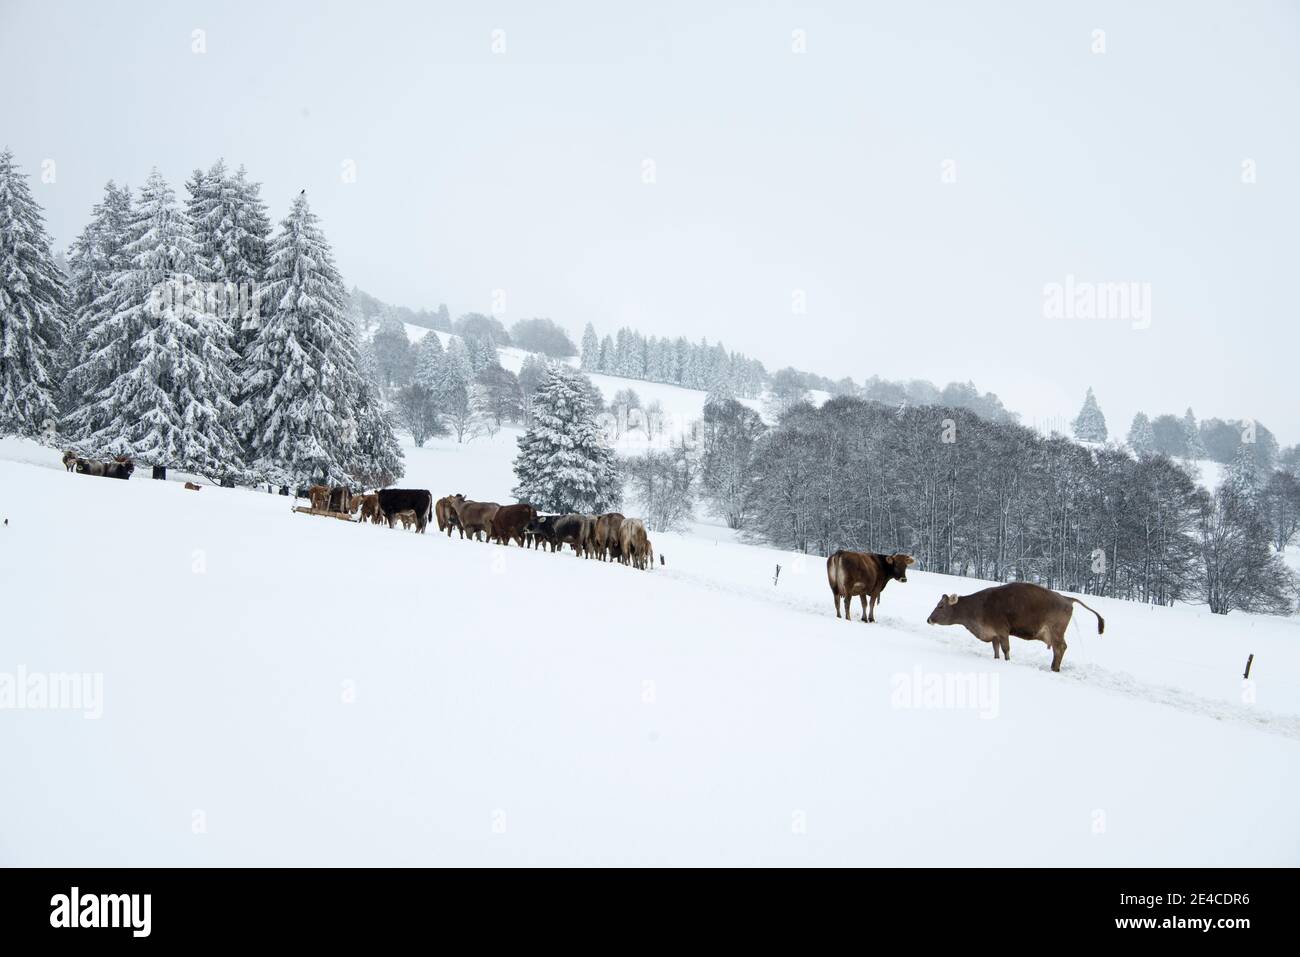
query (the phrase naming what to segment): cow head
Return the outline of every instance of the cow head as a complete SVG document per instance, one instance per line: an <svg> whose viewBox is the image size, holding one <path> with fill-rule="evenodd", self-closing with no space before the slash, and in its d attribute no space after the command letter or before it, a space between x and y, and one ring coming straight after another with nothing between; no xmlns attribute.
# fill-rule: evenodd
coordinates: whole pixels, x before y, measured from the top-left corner
<svg viewBox="0 0 1300 957"><path fill-rule="evenodd" d="M938 625L948 625L956 622L956 607L960 598L955 594L950 595L944 594L927 620L927 624Z"/></svg>
<svg viewBox="0 0 1300 957"><path fill-rule="evenodd" d="M907 568L915 563L915 559L909 555L899 553L885 557L886 569L891 578L905 583L907 581L906 574Z"/></svg>

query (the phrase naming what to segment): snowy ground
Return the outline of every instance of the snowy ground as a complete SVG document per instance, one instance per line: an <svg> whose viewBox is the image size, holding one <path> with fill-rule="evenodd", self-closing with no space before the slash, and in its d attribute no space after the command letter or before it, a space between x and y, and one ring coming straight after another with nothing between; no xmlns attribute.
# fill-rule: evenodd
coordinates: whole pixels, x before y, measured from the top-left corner
<svg viewBox="0 0 1300 957"><path fill-rule="evenodd" d="M1061 674L1051 674L1043 646L1015 640L1009 664L962 632L923 624L940 593L979 585L915 571L886 591L874 626L834 619L821 560L737 544L728 531L700 523L690 535L655 535L667 566L649 571L292 514L284 497L136 478L126 483L63 473L54 452L13 441L0 443L4 527L0 527L0 690L18 674L87 673L102 680L102 696L72 709L0 709L0 864L475 864L1296 865L1300 860L1300 622L1097 600L1108 627L1103 638L1081 610ZM445 441L407 454L412 486L508 499L513 436L507 433L457 449ZM1254 652L1253 687L1243 690L1240 670Z"/></svg>

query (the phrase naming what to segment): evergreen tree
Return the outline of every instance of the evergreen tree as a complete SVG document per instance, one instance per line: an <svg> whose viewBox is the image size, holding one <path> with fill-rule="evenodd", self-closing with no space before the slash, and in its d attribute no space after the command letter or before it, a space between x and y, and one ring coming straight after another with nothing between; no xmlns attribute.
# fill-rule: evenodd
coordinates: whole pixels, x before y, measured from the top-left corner
<svg viewBox="0 0 1300 957"><path fill-rule="evenodd" d="M715 404L724 404L735 399L735 394L726 371L721 369L716 371L709 386L705 401L705 407Z"/></svg>
<svg viewBox="0 0 1300 957"><path fill-rule="evenodd" d="M1078 415L1073 421L1072 426L1074 436L1081 441L1098 442L1106 442L1107 430L1104 416L1097 402L1092 389L1089 387L1082 407Z"/></svg>
<svg viewBox="0 0 1300 957"><path fill-rule="evenodd" d="M207 172L196 170L186 185L189 193L187 211L193 225L203 277L219 285L217 291L221 315L231 326L234 344L243 352L258 327L258 289L266 263L270 223L260 196L260 185L249 182L243 167L233 176L219 159Z"/></svg>
<svg viewBox="0 0 1300 957"><path fill-rule="evenodd" d="M598 429L584 377L565 367L558 366L551 369L539 388L533 404L533 423L518 441L519 451L515 461L515 472L519 481L513 493L518 500L528 502L544 511L599 514L617 508L621 498L620 481L613 451L604 444Z"/></svg>
<svg viewBox="0 0 1300 957"><path fill-rule="evenodd" d="M1198 459L1207 457L1207 452L1195 417L1190 406L1186 411L1182 421L1182 428L1186 437L1188 457Z"/></svg>
<svg viewBox="0 0 1300 957"><path fill-rule="evenodd" d="M1154 432L1150 421L1145 413L1139 412L1134 417L1128 435L1128 443L1131 449L1139 456L1156 452L1156 444Z"/></svg>
<svg viewBox="0 0 1300 957"><path fill-rule="evenodd" d="M392 484L404 474L403 454L395 429L394 415L383 408L376 389L369 382L359 379L355 403L355 438L350 466L351 475L354 481L366 487L381 488Z"/></svg>
<svg viewBox="0 0 1300 957"><path fill-rule="evenodd" d="M88 357L87 342L90 331L107 317L99 309L112 289L114 278L129 266L124 250L133 216L132 200L129 189L118 187L111 179L106 185L104 198L92 208L92 220L70 246L68 308L70 317L66 353L61 367L68 370L63 383L61 407L70 412L108 383L90 381L81 368Z"/></svg>
<svg viewBox="0 0 1300 957"><path fill-rule="evenodd" d="M383 462L362 460L368 455L380 455L391 436L374 400L358 409L370 389L359 372L355 327L347 315L347 295L327 242L304 195L299 194L271 245L265 279L265 314L249 349L242 387L244 417L242 423L252 464L261 475L279 484L304 484L312 481L347 482L351 469L379 469ZM375 430L369 449L360 446L367 428Z"/></svg>
<svg viewBox="0 0 1300 957"><path fill-rule="evenodd" d="M113 454L129 454L152 464L226 478L241 472L241 449L234 429L236 384L229 328L216 316L213 299L196 274L203 271L188 218L178 207L172 189L155 169L142 189L125 250L130 265L116 277L110 297L115 308L104 332L118 340L110 345L127 367L92 398L93 412L82 418L93 429L83 434L87 445Z"/></svg>
<svg viewBox="0 0 1300 957"><path fill-rule="evenodd" d="M598 372L600 363L600 343L593 325L589 322L585 328L581 345L581 369L585 372Z"/></svg>
<svg viewBox="0 0 1300 957"><path fill-rule="evenodd" d="M439 335L431 330L421 339L416 348L413 382L435 392L441 377L441 368L445 353ZM434 400L436 404L436 394Z"/></svg>
<svg viewBox="0 0 1300 957"><path fill-rule="evenodd" d="M449 343L441 365L441 372L436 388L436 402L445 422L456 436L459 444L468 436L472 437L474 421L474 409L471 403L471 390L474 374L465 340L457 336Z"/></svg>
<svg viewBox="0 0 1300 957"><path fill-rule="evenodd" d="M32 196L24 174L17 167L11 151L0 152L0 434L13 433L27 436L50 435L58 420L56 387L57 365L67 337L64 276L53 258L40 207Z"/></svg>
<svg viewBox="0 0 1300 957"><path fill-rule="evenodd" d="M597 371L604 374L614 374L614 370L616 359L616 350L613 339L607 333L601 341L599 366Z"/></svg>

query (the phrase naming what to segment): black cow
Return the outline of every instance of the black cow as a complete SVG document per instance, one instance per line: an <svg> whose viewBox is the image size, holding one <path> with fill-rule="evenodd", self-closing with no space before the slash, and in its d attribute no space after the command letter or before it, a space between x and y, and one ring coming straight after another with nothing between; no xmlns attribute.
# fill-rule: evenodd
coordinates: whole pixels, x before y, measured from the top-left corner
<svg viewBox="0 0 1300 957"><path fill-rule="evenodd" d="M91 461L80 459L76 461L75 468L78 473L102 477L107 477L128 480L135 469L134 464L128 459L120 458L109 462Z"/></svg>
<svg viewBox="0 0 1300 957"><path fill-rule="evenodd" d="M377 493L380 513L392 529L398 512L409 510L416 512L417 532L424 533L432 514L433 500L430 491L426 489L380 489Z"/></svg>
<svg viewBox="0 0 1300 957"><path fill-rule="evenodd" d="M557 551L566 543L573 546L579 558L587 554L594 527L594 519L590 516L575 514L540 516L526 526L525 531L533 535L536 542L549 544L551 551Z"/></svg>

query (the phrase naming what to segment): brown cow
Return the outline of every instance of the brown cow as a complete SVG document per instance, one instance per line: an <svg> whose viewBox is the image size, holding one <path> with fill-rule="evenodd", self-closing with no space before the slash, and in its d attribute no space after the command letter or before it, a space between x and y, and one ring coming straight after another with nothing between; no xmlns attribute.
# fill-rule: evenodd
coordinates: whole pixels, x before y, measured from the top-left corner
<svg viewBox="0 0 1300 957"><path fill-rule="evenodd" d="M875 622L874 610L888 581L895 579L905 583L907 568L916 561L910 556L902 553L891 555L839 550L827 559L828 581L834 597L837 617L840 618L840 600L844 602L844 619L851 620L851 599L856 595L861 597L863 609L862 622Z"/></svg>
<svg viewBox="0 0 1300 957"><path fill-rule="evenodd" d="M412 526L416 525L418 520L417 513L413 510L404 510L395 513L395 518L400 521L405 530L410 530Z"/></svg>
<svg viewBox="0 0 1300 957"><path fill-rule="evenodd" d="M537 516L536 508L528 504L515 504L499 508L493 517L491 535L493 541L507 545L513 540L522 547L524 545L525 529Z"/></svg>
<svg viewBox="0 0 1300 957"><path fill-rule="evenodd" d="M308 497L312 509L324 511L328 509L331 490L330 486L317 484L319 485L313 485L308 488Z"/></svg>
<svg viewBox="0 0 1300 957"><path fill-rule="evenodd" d="M1010 636L1043 641L1053 652L1051 670L1058 673L1066 648L1065 633L1076 603L1091 612L1098 618L1098 635L1104 633L1104 618L1080 600L1028 582L1015 582L985 589L967 596L944 595L926 621L931 625L960 624L980 640L993 643L995 659L1002 657L1009 661Z"/></svg>
<svg viewBox="0 0 1300 957"><path fill-rule="evenodd" d="M62 462L66 471L71 472L75 470L79 458L75 452L67 451L62 455Z"/></svg>
<svg viewBox="0 0 1300 957"><path fill-rule="evenodd" d="M621 527L626 518L620 513L608 513L597 516L594 530L593 543L594 553L596 557L603 561L610 560L618 560L621 549Z"/></svg>
<svg viewBox="0 0 1300 957"><path fill-rule="evenodd" d="M480 531L486 540L490 540L492 532L492 520L500 507L498 503L469 501L460 493L451 498L451 506L460 524L462 540L467 536L477 541Z"/></svg>
<svg viewBox="0 0 1300 957"><path fill-rule="evenodd" d="M184 484L184 488L187 490L200 490L201 486L191 482L187 481Z"/></svg>
<svg viewBox="0 0 1300 957"><path fill-rule="evenodd" d="M359 523L364 523L368 521L377 525L383 520L379 508L377 492L355 496L352 505L360 505Z"/></svg>
<svg viewBox="0 0 1300 957"><path fill-rule="evenodd" d="M460 527L459 520L452 506L452 500L454 496L446 496L435 502L435 514L439 531L445 531L450 539L453 529Z"/></svg>
<svg viewBox="0 0 1300 957"><path fill-rule="evenodd" d="M621 562L643 570L647 568L649 557L649 543L644 525L640 519L631 518L625 519L621 522L619 546Z"/></svg>

